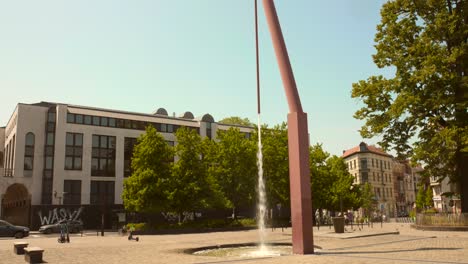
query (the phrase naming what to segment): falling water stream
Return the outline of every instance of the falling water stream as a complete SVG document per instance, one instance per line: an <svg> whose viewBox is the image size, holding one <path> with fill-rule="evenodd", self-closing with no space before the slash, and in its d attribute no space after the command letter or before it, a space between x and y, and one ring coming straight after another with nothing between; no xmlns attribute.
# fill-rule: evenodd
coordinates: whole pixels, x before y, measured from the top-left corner
<svg viewBox="0 0 468 264"><path fill-rule="evenodd" d="M257 207L258 221L258 225L260 240L260 251L268 251L265 244L266 238L265 222L266 210L266 198L265 183L263 177L263 161L262 148L261 133L261 129L260 114L258 114L258 147L257 156L258 178L258 202Z"/></svg>

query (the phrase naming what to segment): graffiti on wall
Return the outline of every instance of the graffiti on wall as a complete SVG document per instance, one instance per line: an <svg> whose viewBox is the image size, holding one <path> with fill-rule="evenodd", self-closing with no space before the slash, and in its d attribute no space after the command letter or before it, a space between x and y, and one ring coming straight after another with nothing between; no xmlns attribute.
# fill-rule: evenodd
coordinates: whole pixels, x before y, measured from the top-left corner
<svg viewBox="0 0 468 264"><path fill-rule="evenodd" d="M40 218L41 225L53 224L59 222L59 221L68 219L71 220L80 220L81 215L83 208L81 208L74 210L73 211L67 208L55 208L53 209L48 211L48 214L43 215L41 210L38 212L39 220Z"/></svg>
<svg viewBox="0 0 468 264"><path fill-rule="evenodd" d="M191 221L195 220L195 218L200 218L202 215L202 213L198 212L183 212L181 216L181 220L182 222ZM160 213L162 214L165 220L169 222L173 222L178 221L179 217L180 216L176 213L170 212L164 212Z"/></svg>

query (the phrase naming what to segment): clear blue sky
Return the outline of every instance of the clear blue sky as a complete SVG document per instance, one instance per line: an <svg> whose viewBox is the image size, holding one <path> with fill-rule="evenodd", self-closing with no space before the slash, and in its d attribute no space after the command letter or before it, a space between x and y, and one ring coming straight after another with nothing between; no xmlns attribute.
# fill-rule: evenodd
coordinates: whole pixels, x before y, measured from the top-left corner
<svg viewBox="0 0 468 264"><path fill-rule="evenodd" d="M210 112L216 120L231 116L248 117L253 123L257 121L253 0L83 0L77 1L51 0L35 1L15 0L0 0L0 126L5 126L17 103L31 103L46 101L66 103L148 113L160 107L177 114L190 110L196 117ZM373 40L380 17L379 12L384 0L334 0L326 1L304 0L276 0L276 6L304 110L308 115L311 143L321 142L329 153L340 155L343 150L357 145L362 140L358 131L363 122L352 118L353 114L361 105L358 101L350 97L352 83L383 72L373 64L371 55L375 53ZM259 17L262 105L262 122L271 126L286 121L288 109L262 6L259 0ZM365 141L375 143L375 139Z"/></svg>

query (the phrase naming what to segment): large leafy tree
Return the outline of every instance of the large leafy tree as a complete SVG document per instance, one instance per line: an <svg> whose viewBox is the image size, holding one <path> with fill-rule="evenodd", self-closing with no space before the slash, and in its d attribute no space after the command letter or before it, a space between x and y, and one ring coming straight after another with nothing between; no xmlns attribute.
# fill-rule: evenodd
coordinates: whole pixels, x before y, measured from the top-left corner
<svg viewBox="0 0 468 264"><path fill-rule="evenodd" d="M256 154L256 149L255 142L246 138L244 134L237 128L231 128L226 131L218 130L217 137L217 141L213 142L215 150L210 152L212 156L208 159L212 161L208 171L212 175L227 201L230 208L232 208L234 218L237 214L236 209L242 206L251 206L255 198L255 185L257 177Z"/></svg>
<svg viewBox="0 0 468 264"><path fill-rule="evenodd" d="M186 128L179 128L176 133L177 144L174 149L177 159L172 168L172 176L170 179L170 187L167 191L168 204L172 211L176 212L180 215L184 212L198 210L207 207L211 191L210 187L210 183L207 176L207 171L202 158L204 153L203 150L202 140L200 136L195 130Z"/></svg>
<svg viewBox="0 0 468 264"><path fill-rule="evenodd" d="M272 206L274 206L278 203L288 207L290 202L289 175L288 141L287 132L287 126L285 122L280 125L276 125L272 129L265 125L261 126L263 166L263 176L265 180L268 203ZM251 138L258 141L258 130L256 130L256 134Z"/></svg>
<svg viewBox="0 0 468 264"><path fill-rule="evenodd" d="M137 144L134 148L131 165L133 172L131 176L124 180L124 189L122 194L124 205L127 210L139 212L156 212L162 210L167 210L168 201L166 191L170 189L171 167L171 163L174 157L172 147L169 146L162 136L153 126L148 126L145 133L138 138Z"/></svg>
<svg viewBox="0 0 468 264"><path fill-rule="evenodd" d="M375 37L377 53L372 57L379 68L390 67L395 70L394 78L386 78L382 76L372 76L353 85L352 97L363 99L365 106L355 113L355 117L366 121L360 132L365 137L382 136L381 145L386 149L394 148L400 157L413 156L413 160L425 163L426 175L450 177L452 181L460 183L461 189L462 211L468 213L468 116L467 112L468 106L468 45L467 0L393 0L384 4L381 11L381 22L377 27L377 32Z"/></svg>

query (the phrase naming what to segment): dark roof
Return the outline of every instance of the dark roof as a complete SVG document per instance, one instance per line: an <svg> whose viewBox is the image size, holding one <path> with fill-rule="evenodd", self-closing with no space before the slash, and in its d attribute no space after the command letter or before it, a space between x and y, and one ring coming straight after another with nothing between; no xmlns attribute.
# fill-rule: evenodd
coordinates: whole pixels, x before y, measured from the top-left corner
<svg viewBox="0 0 468 264"><path fill-rule="evenodd" d="M367 145L366 143L362 142L359 145L347 150L343 151L342 159L358 153L372 153L388 157L392 157L393 156L389 154L384 151L384 150L373 145Z"/></svg>

